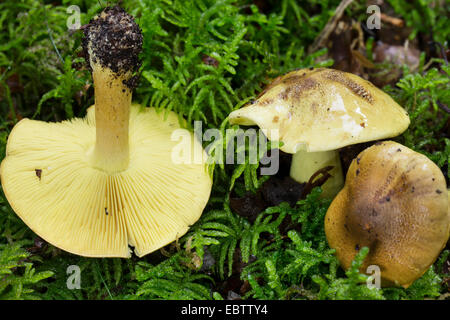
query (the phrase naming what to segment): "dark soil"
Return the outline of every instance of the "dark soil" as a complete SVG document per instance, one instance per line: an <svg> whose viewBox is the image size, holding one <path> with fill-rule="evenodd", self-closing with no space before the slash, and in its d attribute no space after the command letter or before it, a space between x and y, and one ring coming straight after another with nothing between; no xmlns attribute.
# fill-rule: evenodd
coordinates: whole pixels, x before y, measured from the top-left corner
<svg viewBox="0 0 450 320"><path fill-rule="evenodd" d="M101 66L109 68L118 75L128 72L136 72L139 68L141 64L139 57L142 47L143 39L142 32L132 16L119 6L105 8L97 17L92 19L87 25L83 26L84 34L83 43L83 50L85 59L89 63L91 58L94 63L99 63ZM124 83L132 90L136 85L136 79L134 77ZM93 53L92 57L89 56L89 45Z"/></svg>

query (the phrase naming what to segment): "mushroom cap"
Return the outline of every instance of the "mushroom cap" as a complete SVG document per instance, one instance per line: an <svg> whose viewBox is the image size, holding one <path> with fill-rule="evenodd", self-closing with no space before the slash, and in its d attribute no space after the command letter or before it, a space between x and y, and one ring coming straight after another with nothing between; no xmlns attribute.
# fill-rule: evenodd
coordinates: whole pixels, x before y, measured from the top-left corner
<svg viewBox="0 0 450 320"><path fill-rule="evenodd" d="M12 208L27 225L38 235L55 246L75 254L92 257L130 257L129 245L134 247L136 255L142 256L156 250L182 236L200 216L209 198L212 182L204 163L205 154L200 144L191 133L188 134L194 154L203 163L174 164L171 158L172 149L180 143L171 139L172 132L179 127L178 117L173 112L157 114L154 108L141 108L137 105L132 105L130 112L129 140L130 158L129 166L126 170L112 174L91 166L88 159L93 150L96 138L95 117L95 108L89 108L86 118L78 118L57 123L51 123L26 119L21 120L13 129L8 140L5 157L0 168L1 181L4 192Z"/></svg>
<svg viewBox="0 0 450 320"><path fill-rule="evenodd" d="M388 95L369 82L353 74L325 68L300 69L277 78L263 91L253 103L240 109L233 111L229 116L230 123L245 125L258 125L269 139L283 141L282 151L289 153L295 153L300 150L311 152L335 150L349 145L396 136L406 130L410 122L407 112L401 107ZM273 136L271 129L278 129L279 137Z"/></svg>
<svg viewBox="0 0 450 320"><path fill-rule="evenodd" d="M382 286L399 285L407 287L422 275L436 259L448 241L450 230L450 216L445 178L439 168L425 156L395 142L388 141L378 143L360 153L352 162L347 173L345 186L331 203L325 218L325 232L330 247L336 249L336 254L343 268L348 269L358 250L364 246L369 247L369 252L360 271L365 272L369 265L378 265L381 272L381 282Z"/></svg>

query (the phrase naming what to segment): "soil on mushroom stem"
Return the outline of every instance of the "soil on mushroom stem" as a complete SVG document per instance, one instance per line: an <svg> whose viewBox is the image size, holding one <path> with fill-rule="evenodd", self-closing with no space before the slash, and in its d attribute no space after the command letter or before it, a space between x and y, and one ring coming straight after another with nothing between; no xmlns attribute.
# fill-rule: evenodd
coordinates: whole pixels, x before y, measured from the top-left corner
<svg viewBox="0 0 450 320"><path fill-rule="evenodd" d="M101 16L96 19L92 19L87 25L83 26L84 31L83 46L83 53L88 65L90 59L88 47L91 46L93 54L93 62L98 63L104 67L110 68L113 72L119 74L128 71L135 72L140 68L141 62L138 56L142 49L143 38L141 29L135 22L133 17L128 14L125 10L118 6L106 8L103 12L106 13L106 18ZM136 88L138 77L134 76L130 79L123 82L131 89Z"/></svg>

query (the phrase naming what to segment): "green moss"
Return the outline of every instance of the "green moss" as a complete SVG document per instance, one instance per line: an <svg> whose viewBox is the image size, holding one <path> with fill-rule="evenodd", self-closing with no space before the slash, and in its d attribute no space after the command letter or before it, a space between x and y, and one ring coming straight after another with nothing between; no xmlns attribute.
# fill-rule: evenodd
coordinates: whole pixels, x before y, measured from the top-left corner
<svg viewBox="0 0 450 320"><path fill-rule="evenodd" d="M293 208L284 203L261 212L253 223L230 210L229 199L231 192L239 195L256 191L267 178L260 176L258 165L250 164L247 157L246 163L239 165L211 165L214 181L211 199L201 218L179 242L180 247L166 257L157 252L140 259L90 259L67 254L49 245L31 254L24 249L32 247L35 236L14 213L1 192L0 199L0 298L83 299L226 299L219 284L237 274L248 289L243 298L270 299L414 299L435 298L449 290L443 283L442 264L449 255L445 250L436 264L409 288L369 289L365 284L368 278L358 271L368 251L362 248L348 272L341 269L325 238L323 220L330 201L319 200L320 189L316 189ZM161 112L171 109L187 120L190 128L197 119L203 121L205 127L219 127L226 138L216 142L216 148L225 148L239 128L229 126L226 118L229 112L252 100L271 79L295 68L331 66L333 61L324 59L325 50L307 54L307 49L328 21L340 1L264 1L267 6L259 8L251 0L198 0L192 1L170 0L125 0L122 5L135 16L144 33L142 76L133 100L158 108ZM7 135L20 117L34 117L48 121L84 116L86 108L93 103L92 81L79 56L81 32L67 32L67 6L75 4L81 8L81 22L85 23L99 11L104 1L91 0L47 1L22 0L0 2L0 157L4 157ZM394 86L385 88L411 115L411 127L396 139L407 146L425 154L444 170L448 170L450 139L443 133L449 117L442 107L450 105L449 80L450 70L444 61L435 61L432 68L424 69L426 61L423 53L419 70L412 72L405 68L402 79ZM447 6L430 8L427 1L388 1L413 30L412 36L432 28L435 40L444 44L450 30L444 19ZM81 270L81 290L68 290L66 283L69 265L79 265ZM355 3L345 11L362 21L365 8ZM277 145L269 145L258 151L258 157ZM280 224L290 218L291 224L281 232ZM225 135L225 129L232 129L230 136ZM205 266L208 259L216 263Z"/></svg>
<svg viewBox="0 0 450 320"><path fill-rule="evenodd" d="M0 244L0 300L13 299L39 299L40 295L33 290L33 285L45 279L47 279L54 274L50 271L37 272L33 266L32 260L29 260L30 254L20 246L21 245L17 243L13 245L8 245Z"/></svg>
<svg viewBox="0 0 450 320"><path fill-rule="evenodd" d="M435 41L443 43L449 39L450 33L450 27L447 20L447 16L450 9L450 3L446 1L438 2L430 0L416 0L412 1L400 0L389 0L388 2L394 9L397 14L403 17L407 26L413 28L409 38L413 39L417 36L418 32L422 32L426 34L432 33Z"/></svg>

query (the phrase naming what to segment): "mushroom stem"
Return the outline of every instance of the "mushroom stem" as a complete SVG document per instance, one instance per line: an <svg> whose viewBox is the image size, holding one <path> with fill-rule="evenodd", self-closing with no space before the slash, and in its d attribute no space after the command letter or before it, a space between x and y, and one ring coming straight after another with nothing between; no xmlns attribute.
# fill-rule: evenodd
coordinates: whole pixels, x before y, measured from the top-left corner
<svg viewBox="0 0 450 320"><path fill-rule="evenodd" d="M329 172L331 176L321 187L323 191L322 193L322 197L331 199L335 197L342 188L344 184L342 169L338 151L333 150L331 151L314 152L298 151L293 155L290 171L290 176L298 182L303 183L308 182L310 178L314 173L323 168L329 166L334 166Z"/></svg>
<svg viewBox="0 0 450 320"><path fill-rule="evenodd" d="M96 133L96 141L92 159L92 165L108 172L119 172L124 170L128 167L129 159L129 118L132 93L130 88L124 84L127 74L118 76L109 69L98 65L94 65L92 74L95 88L95 111Z"/></svg>
<svg viewBox="0 0 450 320"><path fill-rule="evenodd" d="M132 93L136 78L132 75L140 68L139 54L142 48L142 32L132 17L119 6L106 8L97 16L90 21L84 28L83 48L85 57L91 67L95 90L95 106L96 142L90 160L92 166L109 173L116 173L128 169L129 159L129 122Z"/></svg>

